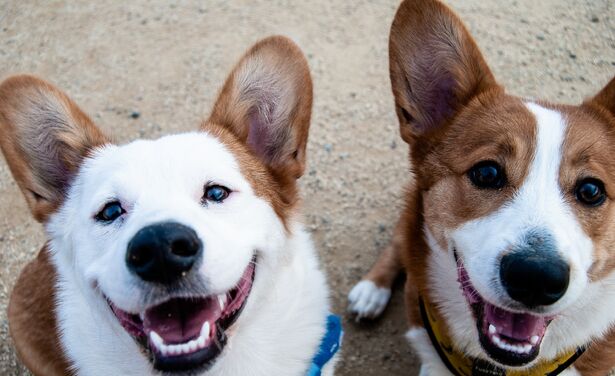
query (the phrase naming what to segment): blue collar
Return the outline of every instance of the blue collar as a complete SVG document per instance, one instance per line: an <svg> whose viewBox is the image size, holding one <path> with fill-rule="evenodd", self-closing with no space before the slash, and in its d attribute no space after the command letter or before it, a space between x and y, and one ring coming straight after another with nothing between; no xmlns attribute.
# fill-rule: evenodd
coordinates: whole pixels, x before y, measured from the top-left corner
<svg viewBox="0 0 615 376"><path fill-rule="evenodd" d="M332 359L339 349L342 343L343 335L343 331L340 317L332 314L327 317L327 330L320 344L318 352L313 359L306 376L320 376L322 370L327 363Z"/></svg>

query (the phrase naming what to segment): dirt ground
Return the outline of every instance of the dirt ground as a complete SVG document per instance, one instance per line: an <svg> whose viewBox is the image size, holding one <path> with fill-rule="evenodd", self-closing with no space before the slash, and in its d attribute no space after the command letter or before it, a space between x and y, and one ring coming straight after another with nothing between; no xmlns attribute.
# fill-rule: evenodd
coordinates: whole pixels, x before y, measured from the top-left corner
<svg viewBox="0 0 615 376"><path fill-rule="evenodd" d="M402 337L406 327L401 294L398 290L383 318L373 323L358 325L345 312L347 292L374 261L380 248L388 242L398 210L407 168L407 148L398 135L388 77L387 45L388 31L398 1L340 0L264 0L184 2L150 1L113 2L0 0L0 78L19 72L31 72L50 80L68 92L104 130L121 142L195 129L201 118L209 111L219 86L241 53L258 39L273 34L284 34L296 40L308 56L314 80L315 101L309 147L309 169L302 181L306 222L315 238L332 287L335 311L344 315L346 338L338 375L417 375L417 359ZM449 2L470 27L497 77L512 93L574 104L599 89L615 74L615 0L457 0ZM16 358L7 332L6 309L9 293L20 270L44 242L43 228L31 218L5 163L0 157L0 375L27 374Z"/></svg>

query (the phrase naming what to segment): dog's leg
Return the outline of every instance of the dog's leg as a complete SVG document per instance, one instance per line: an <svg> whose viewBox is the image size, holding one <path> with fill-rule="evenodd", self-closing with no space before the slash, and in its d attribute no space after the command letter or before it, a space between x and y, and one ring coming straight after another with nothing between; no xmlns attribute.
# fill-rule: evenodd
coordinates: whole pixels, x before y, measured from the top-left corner
<svg viewBox="0 0 615 376"><path fill-rule="evenodd" d="M377 317L382 313L389 301L391 294L391 288L395 279L402 268L400 256L403 243L400 221L396 227L391 244L384 249L376 262L370 270L363 278L360 282L355 285L348 295L349 303L349 311L356 315L357 319L366 318L372 319Z"/></svg>
<svg viewBox="0 0 615 376"><path fill-rule="evenodd" d="M406 338L408 339L418 355L422 363L419 376L447 376L451 374L442 361L433 346L425 329L420 327L412 327L406 334Z"/></svg>

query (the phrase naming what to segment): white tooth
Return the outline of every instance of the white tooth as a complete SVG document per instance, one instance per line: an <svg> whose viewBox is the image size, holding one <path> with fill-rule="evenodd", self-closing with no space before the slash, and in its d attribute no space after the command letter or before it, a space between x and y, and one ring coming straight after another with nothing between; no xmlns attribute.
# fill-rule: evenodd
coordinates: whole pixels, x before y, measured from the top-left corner
<svg viewBox="0 0 615 376"><path fill-rule="evenodd" d="M160 351L163 356L168 356L169 354L169 350L168 346L164 345L163 344L160 348Z"/></svg>
<svg viewBox="0 0 615 376"><path fill-rule="evenodd" d="M205 347L206 339L204 336L200 336L197 340L197 345L199 349Z"/></svg>
<svg viewBox="0 0 615 376"><path fill-rule="evenodd" d="M164 341L163 340L155 331L151 331L150 334L150 339L153 344L159 349L164 345Z"/></svg>
<svg viewBox="0 0 615 376"><path fill-rule="evenodd" d="M190 347L189 343L186 343L181 345L181 352L185 354L191 353L190 352Z"/></svg>
<svg viewBox="0 0 615 376"><path fill-rule="evenodd" d="M208 321L206 321L203 325L200 334L200 336L205 338L209 338L210 334L210 325Z"/></svg>
<svg viewBox="0 0 615 376"><path fill-rule="evenodd" d="M539 336L538 336L535 335L530 338L530 342L532 345L536 345L537 344L539 340Z"/></svg>
<svg viewBox="0 0 615 376"><path fill-rule="evenodd" d="M221 310L224 310L226 303L227 299L226 296L226 292L225 294L221 294L217 296L217 297L219 304Z"/></svg>
<svg viewBox="0 0 615 376"><path fill-rule="evenodd" d="M531 351L532 347L530 344L526 344L523 349L524 351L524 353L529 353Z"/></svg>
<svg viewBox="0 0 615 376"><path fill-rule="evenodd" d="M489 334L495 334L497 332L497 328L494 325L490 324L489 325L489 329L488 327Z"/></svg>
<svg viewBox="0 0 615 376"><path fill-rule="evenodd" d="M189 352L194 352L198 348L197 341L198 340L190 340L192 341L188 342Z"/></svg>
<svg viewBox="0 0 615 376"><path fill-rule="evenodd" d="M167 348L168 354L171 355L175 355L176 353L176 345L168 345Z"/></svg>

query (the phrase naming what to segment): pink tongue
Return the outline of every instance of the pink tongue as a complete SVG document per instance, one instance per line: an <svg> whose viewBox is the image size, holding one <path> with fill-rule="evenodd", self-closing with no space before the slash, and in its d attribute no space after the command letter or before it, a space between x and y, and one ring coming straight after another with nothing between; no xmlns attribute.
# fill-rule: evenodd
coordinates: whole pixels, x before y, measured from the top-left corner
<svg viewBox="0 0 615 376"><path fill-rule="evenodd" d="M154 331L163 339L166 344L171 344L184 343L198 337L203 324L206 321L213 323L219 319L221 312L219 304L215 298L209 297L202 299L174 299L152 308L146 311L143 324L145 333L149 334L150 331Z"/></svg>
<svg viewBox="0 0 615 376"><path fill-rule="evenodd" d="M518 341L529 341L532 336L537 336L541 337L545 334L546 322L544 318L527 314L512 313L499 308L485 302L485 307L484 312L487 323L495 326L499 334Z"/></svg>

